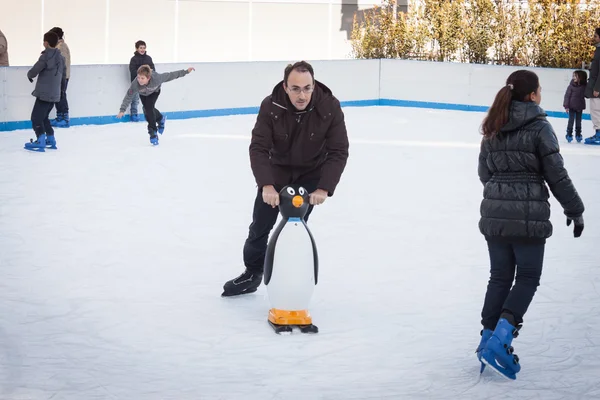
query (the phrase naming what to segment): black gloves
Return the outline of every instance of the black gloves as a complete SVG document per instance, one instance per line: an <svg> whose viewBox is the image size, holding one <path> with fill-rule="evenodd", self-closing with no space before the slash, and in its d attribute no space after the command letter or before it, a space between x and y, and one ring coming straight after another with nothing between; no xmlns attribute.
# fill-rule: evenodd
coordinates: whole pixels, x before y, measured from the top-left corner
<svg viewBox="0 0 600 400"><path fill-rule="evenodd" d="M33 79L28 77L28 79L32 84L33 80Z"/></svg>
<svg viewBox="0 0 600 400"><path fill-rule="evenodd" d="M571 226L570 225L573 220L574 224L574 236L575 238L580 237L584 228L584 221L582 216L577 217L572 219L567 217L567 226Z"/></svg>

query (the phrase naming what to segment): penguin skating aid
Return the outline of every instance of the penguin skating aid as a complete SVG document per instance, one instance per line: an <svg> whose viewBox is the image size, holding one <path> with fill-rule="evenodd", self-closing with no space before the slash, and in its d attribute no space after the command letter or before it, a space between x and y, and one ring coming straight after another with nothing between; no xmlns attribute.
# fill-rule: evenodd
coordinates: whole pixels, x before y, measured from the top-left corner
<svg viewBox="0 0 600 400"><path fill-rule="evenodd" d="M318 329L312 322L312 318L307 310L318 279L318 256L315 241L304 219L309 207L309 197L306 189L298 185L288 185L280 191L280 203L279 208L282 219L270 237L265 258L264 271L264 282L266 286L271 307L269 311L268 320L276 333L292 333L294 326L304 333L317 333Z"/></svg>

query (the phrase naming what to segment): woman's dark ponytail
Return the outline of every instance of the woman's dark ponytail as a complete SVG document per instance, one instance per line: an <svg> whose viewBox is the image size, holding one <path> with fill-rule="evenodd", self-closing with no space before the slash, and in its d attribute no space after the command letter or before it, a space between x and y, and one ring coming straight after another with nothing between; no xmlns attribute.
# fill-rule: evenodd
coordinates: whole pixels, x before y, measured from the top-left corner
<svg viewBox="0 0 600 400"><path fill-rule="evenodd" d="M501 89L497 94L492 105L488 111L488 113L483 122L482 127L482 133L486 138L490 138L497 134L504 125L508 122L511 102L513 96L512 89L507 85Z"/></svg>
<svg viewBox="0 0 600 400"><path fill-rule="evenodd" d="M496 96L492 105L483 121L481 130L484 137L490 138L499 133L501 128L508 122L509 118L511 105L513 101L528 101L528 96L533 92L537 92L539 85L539 78L534 72L527 70L519 70L514 72L507 78L506 85L500 89Z"/></svg>

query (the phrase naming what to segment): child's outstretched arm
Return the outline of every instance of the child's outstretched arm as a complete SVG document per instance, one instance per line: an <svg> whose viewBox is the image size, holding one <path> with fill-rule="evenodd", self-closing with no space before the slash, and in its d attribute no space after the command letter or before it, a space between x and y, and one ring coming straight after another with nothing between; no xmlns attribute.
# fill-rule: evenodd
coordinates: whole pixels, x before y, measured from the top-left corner
<svg viewBox="0 0 600 400"><path fill-rule="evenodd" d="M167 82L183 77L188 74L195 70L195 68L191 67L186 70L181 70L164 73L156 74L156 77L153 73L153 78L158 80L161 84Z"/></svg>
<svg viewBox="0 0 600 400"><path fill-rule="evenodd" d="M117 117L119 120L124 114L127 108L131 103L134 96L139 90L138 83L135 79L131 84L129 89L128 89L124 98L121 105L119 115L118 113Z"/></svg>

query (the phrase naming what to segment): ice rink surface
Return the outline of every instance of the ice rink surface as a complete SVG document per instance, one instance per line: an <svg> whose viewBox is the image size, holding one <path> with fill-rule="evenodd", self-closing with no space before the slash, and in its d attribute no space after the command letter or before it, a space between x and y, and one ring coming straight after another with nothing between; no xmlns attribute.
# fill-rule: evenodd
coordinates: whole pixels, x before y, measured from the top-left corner
<svg viewBox="0 0 600 400"><path fill-rule="evenodd" d="M0 132L0 400L42 400L351 399L600 399L600 258L595 250L599 242L600 148L564 141L567 119L550 119L558 135L567 168L586 206L583 237L575 239L555 198L551 199L554 233L547 243L543 278L514 346L523 366L516 381L507 381L487 370L480 379L475 350L480 338L480 313L488 278L489 262L486 244L477 227L482 190L476 171L483 113L388 107L344 108L350 140L350 160L335 194L313 212L309 224L320 253L320 276L310 311L320 331L317 335L276 336L266 321L269 304L264 285L256 293L238 298L220 298L223 283L243 272L242 249L250 222L255 189L247 151L255 115L168 121L158 147L150 146L144 122L97 126L76 126L56 131L58 150L32 154L21 147L34 133L30 130ZM591 121L584 121L584 136L591 136Z"/></svg>

